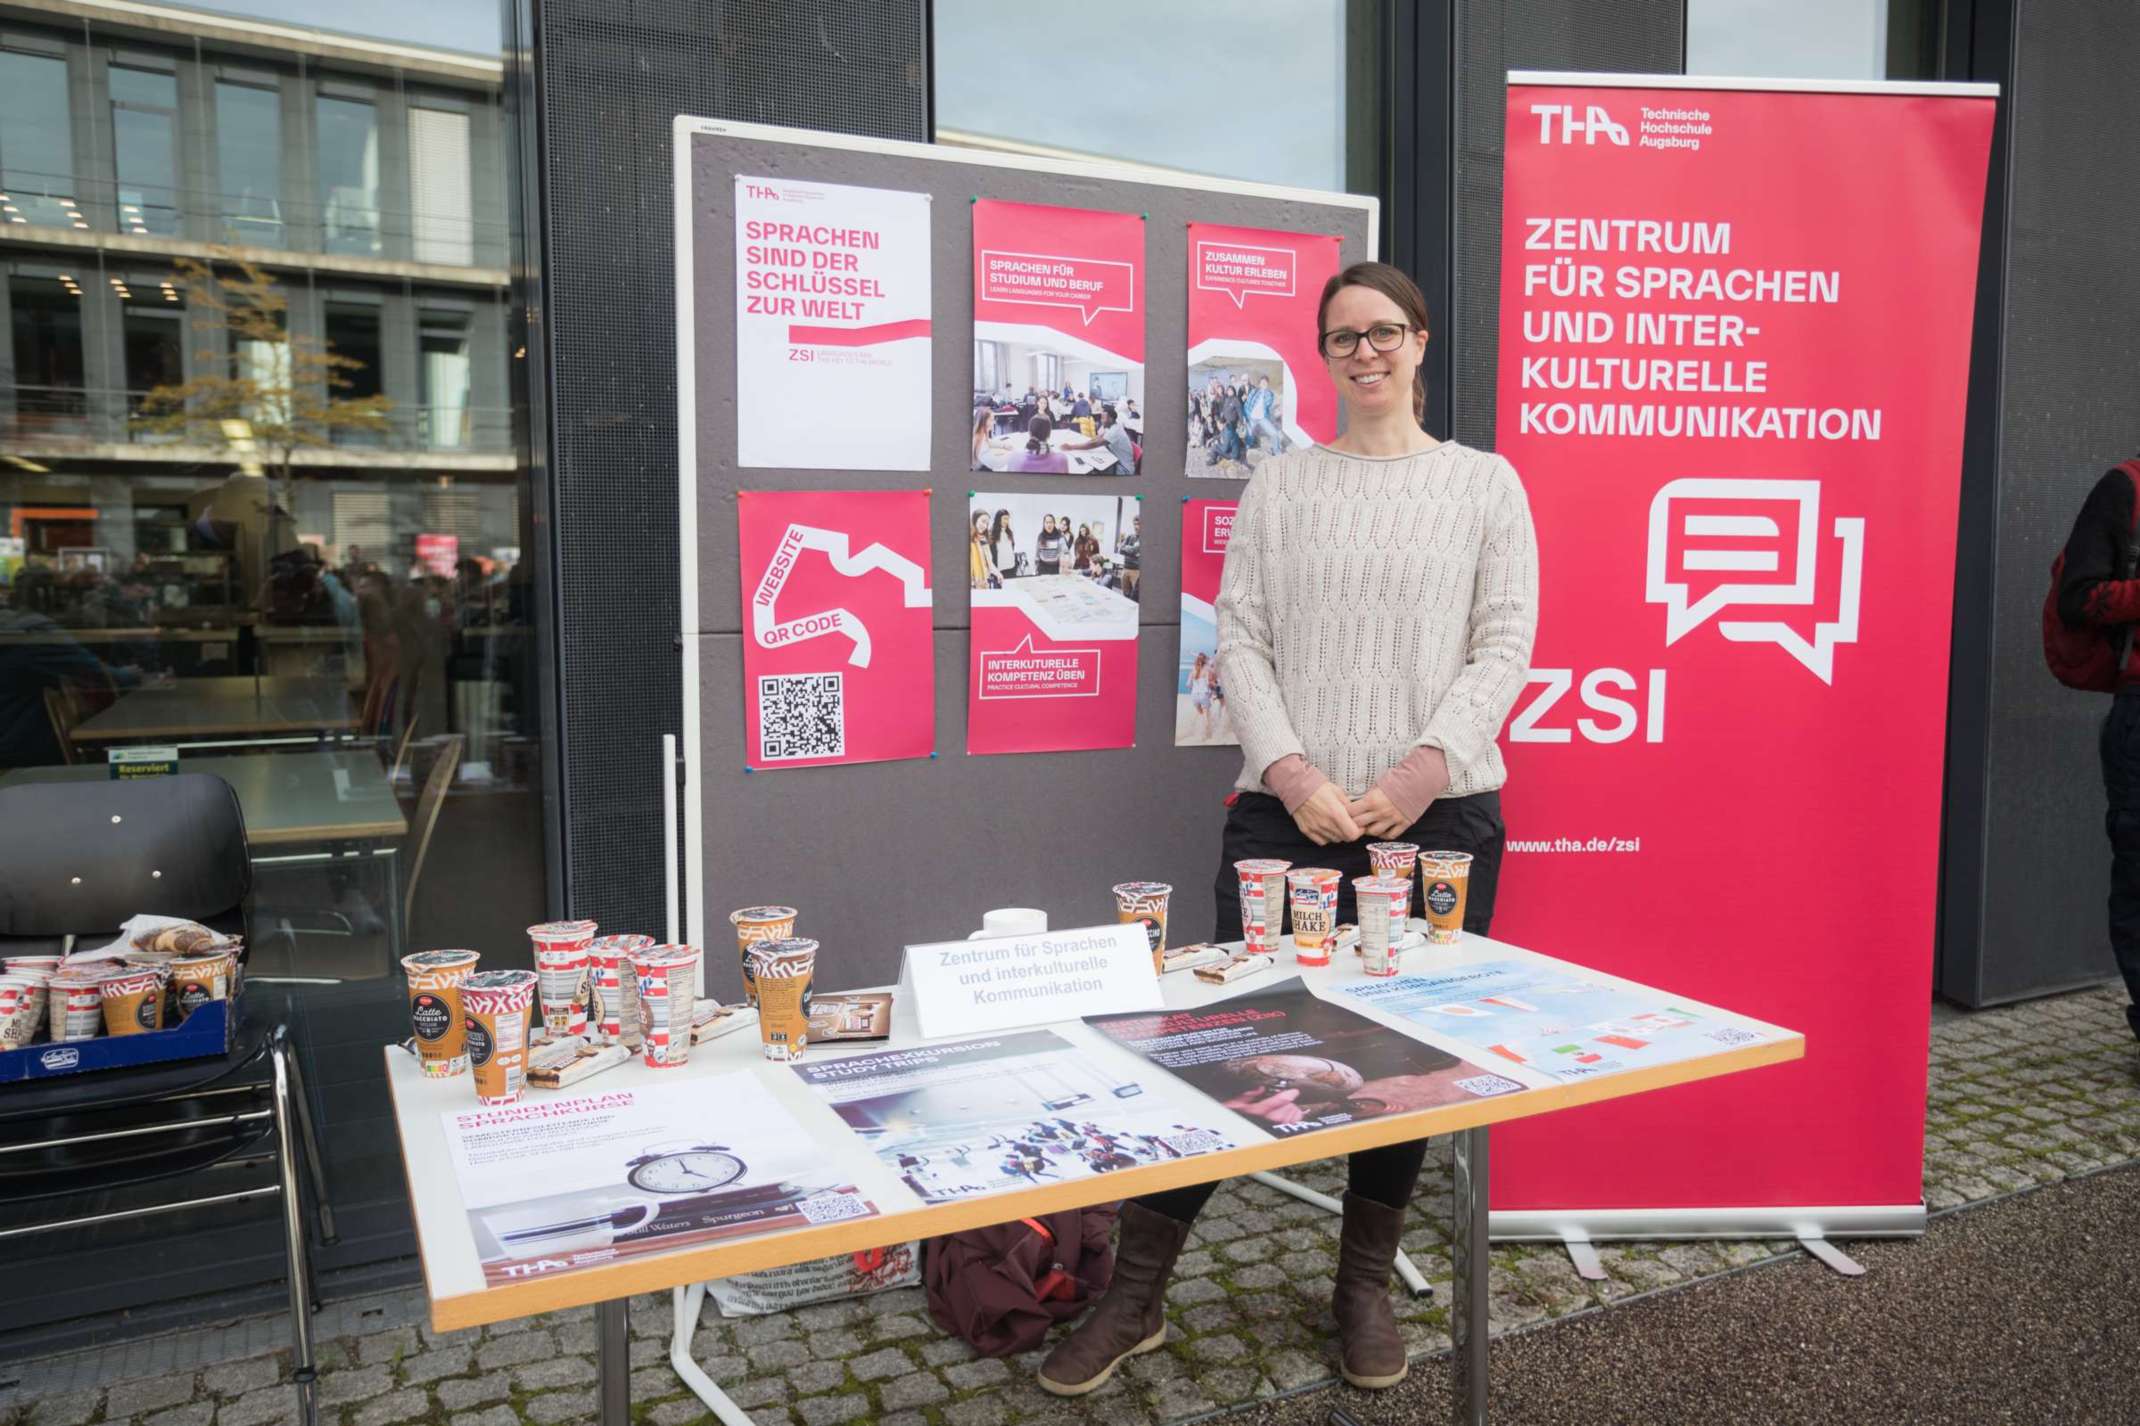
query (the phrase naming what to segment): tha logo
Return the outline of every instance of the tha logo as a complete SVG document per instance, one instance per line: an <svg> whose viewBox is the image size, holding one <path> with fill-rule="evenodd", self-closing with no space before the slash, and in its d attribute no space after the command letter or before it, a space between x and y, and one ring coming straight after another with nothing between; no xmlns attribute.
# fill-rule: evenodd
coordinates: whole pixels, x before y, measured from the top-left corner
<svg viewBox="0 0 2140 1426"><path fill-rule="evenodd" d="M1569 104L1533 104L1529 110L1540 119L1540 143L1574 143L1579 135L1583 143L1593 145L1603 139L1617 146L1629 146L1630 140L1626 127L1615 121L1605 109L1594 104L1584 106L1582 117L1577 116L1576 106Z"/></svg>

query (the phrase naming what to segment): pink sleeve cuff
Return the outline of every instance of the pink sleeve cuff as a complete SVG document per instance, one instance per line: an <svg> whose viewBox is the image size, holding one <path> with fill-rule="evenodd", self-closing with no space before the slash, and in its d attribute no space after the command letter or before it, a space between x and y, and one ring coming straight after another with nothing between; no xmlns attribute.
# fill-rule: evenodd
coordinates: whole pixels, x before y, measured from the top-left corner
<svg viewBox="0 0 2140 1426"><path fill-rule="evenodd" d="M1300 754L1288 754L1266 767L1262 775L1264 786L1280 799L1289 814L1294 813L1328 781L1327 777Z"/></svg>
<svg viewBox="0 0 2140 1426"><path fill-rule="evenodd" d="M1421 818L1431 804L1447 790L1450 781L1445 754L1440 748L1418 746L1400 762L1381 776L1375 785L1404 818L1408 826Z"/></svg>

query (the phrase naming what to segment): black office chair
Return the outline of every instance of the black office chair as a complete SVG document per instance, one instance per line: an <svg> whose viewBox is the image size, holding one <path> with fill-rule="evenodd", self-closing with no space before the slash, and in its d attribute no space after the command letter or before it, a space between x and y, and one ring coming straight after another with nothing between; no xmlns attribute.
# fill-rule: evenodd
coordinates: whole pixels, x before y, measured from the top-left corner
<svg viewBox="0 0 2140 1426"><path fill-rule="evenodd" d="M306 1424L315 1420L307 1192L324 1242L336 1239L310 1107L278 999L258 991L243 996L226 1055L17 1083L0 1090L0 1242L30 1234L65 1231L267 1197L279 1198L286 1247L296 1380ZM130 915L148 913L188 918L237 936L247 931L251 870L241 811L230 785L210 775L183 774L135 781L32 783L0 788L0 955L60 952L109 942ZM169 1199L147 1191L158 1185L183 1186L187 1192Z"/></svg>

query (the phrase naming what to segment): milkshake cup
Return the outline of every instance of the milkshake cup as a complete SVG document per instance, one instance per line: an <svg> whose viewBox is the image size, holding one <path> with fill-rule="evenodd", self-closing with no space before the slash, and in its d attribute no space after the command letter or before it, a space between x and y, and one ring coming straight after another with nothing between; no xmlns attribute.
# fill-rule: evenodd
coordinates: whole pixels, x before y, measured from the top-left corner
<svg viewBox="0 0 2140 1426"><path fill-rule="evenodd" d="M584 1034L590 990L588 979L588 948L598 927L592 920L572 920L538 924L528 928L538 980L543 1021L548 1035L553 1038Z"/></svg>
<svg viewBox="0 0 2140 1426"><path fill-rule="evenodd" d="M525 1084L529 1031L537 980L536 972L521 970L473 971L459 985L468 1062L473 1072L474 1087L479 1103L489 1106L512 1104L521 1097Z"/></svg>
<svg viewBox="0 0 2140 1426"><path fill-rule="evenodd" d="M1274 953L1285 924L1286 894L1285 876L1291 865L1288 861L1273 859L1247 859L1233 863L1239 879L1244 939L1244 954Z"/></svg>
<svg viewBox="0 0 2140 1426"><path fill-rule="evenodd" d="M30 1043L43 1026L45 1010L45 984L27 975L11 974L0 976L0 1050L20 1048Z"/></svg>
<svg viewBox="0 0 2140 1426"><path fill-rule="evenodd" d="M630 954L643 1013L642 1060L648 1068L676 1067L687 1063L691 1046L691 1028L695 997L695 982L701 954L698 948L681 944L652 944Z"/></svg>
<svg viewBox="0 0 2140 1426"><path fill-rule="evenodd" d="M48 987L49 1038L60 1043L92 1039L99 1033L103 1024L100 987L103 979L117 970L115 965L106 962L107 969L95 971L83 969L65 970L54 976Z"/></svg>
<svg viewBox="0 0 2140 1426"><path fill-rule="evenodd" d="M49 976L59 973L64 958L57 955L26 955L6 957L0 963L8 973L23 971L41 971Z"/></svg>
<svg viewBox="0 0 2140 1426"><path fill-rule="evenodd" d="M749 955L759 994L759 1025L764 1058L783 1062L801 1059L808 1045L808 1018L815 959L820 943L807 938L785 938L758 944Z"/></svg>
<svg viewBox="0 0 2140 1426"><path fill-rule="evenodd" d="M1118 922L1124 924L1141 924L1145 930L1153 960L1155 976L1162 972L1166 945L1166 927L1171 885L1157 882L1126 882L1112 887L1117 902Z"/></svg>
<svg viewBox="0 0 2140 1426"><path fill-rule="evenodd" d="M1415 875L1419 851L1418 845L1407 842L1376 842L1367 846L1373 876L1394 878L1410 883Z"/></svg>
<svg viewBox="0 0 2140 1426"><path fill-rule="evenodd" d="M107 1035L120 1036L160 1031L163 1027L166 977L155 968L132 968L99 981L101 1008Z"/></svg>
<svg viewBox="0 0 2140 1426"><path fill-rule="evenodd" d="M464 1008L459 989L479 963L479 953L473 950L449 949L415 953L401 958L406 977L412 1026L422 1071L426 1077L441 1078L464 1074L469 1068Z"/></svg>
<svg viewBox="0 0 2140 1426"><path fill-rule="evenodd" d="M1297 868L1287 872L1296 961L1302 965L1323 966L1330 964L1341 872L1325 868Z"/></svg>
<svg viewBox="0 0 2140 1426"><path fill-rule="evenodd" d="M798 913L793 907L767 905L745 908L732 912L729 918L736 931L746 1002L754 1008L758 1003L750 959L751 948L764 941L792 938Z"/></svg>
<svg viewBox="0 0 2140 1426"><path fill-rule="evenodd" d="M1465 913L1469 875L1473 860L1472 854L1456 851L1424 851L1420 856L1423 910L1429 925L1427 940L1435 944L1452 944L1461 937Z"/></svg>
<svg viewBox="0 0 2140 1426"><path fill-rule="evenodd" d="M1375 876L1354 879L1359 932L1359 948L1365 974L1376 977L1394 976L1399 971L1394 947L1403 939L1409 907L1411 881L1390 876Z"/></svg>
<svg viewBox="0 0 2140 1426"><path fill-rule="evenodd" d="M590 977L593 993L588 1012L588 1038L595 1043L623 1044L638 1050L643 1038L636 973L630 962L631 955L654 945L652 936L621 934L595 938L589 945Z"/></svg>

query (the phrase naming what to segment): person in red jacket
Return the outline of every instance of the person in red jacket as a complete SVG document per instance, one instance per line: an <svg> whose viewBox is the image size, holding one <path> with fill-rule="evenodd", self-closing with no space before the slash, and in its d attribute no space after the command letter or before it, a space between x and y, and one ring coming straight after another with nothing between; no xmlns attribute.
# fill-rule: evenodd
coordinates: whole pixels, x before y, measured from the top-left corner
<svg viewBox="0 0 2140 1426"><path fill-rule="evenodd" d="M2134 578L2135 486L2123 469L2112 469L2097 483L2082 508L2067 542L2058 597L2059 614L2070 625L2092 625L2108 631L2124 651L2117 690L2100 734L2100 752L2108 804L2106 827L2112 849L2112 887L2107 908L2112 951L2133 1000L2125 1012L2136 1037L2140 1037L2140 640L2132 637L2140 619L2140 578Z"/></svg>

